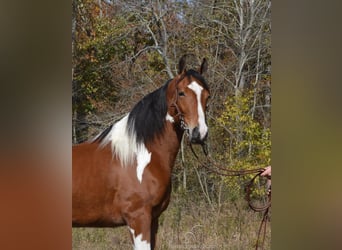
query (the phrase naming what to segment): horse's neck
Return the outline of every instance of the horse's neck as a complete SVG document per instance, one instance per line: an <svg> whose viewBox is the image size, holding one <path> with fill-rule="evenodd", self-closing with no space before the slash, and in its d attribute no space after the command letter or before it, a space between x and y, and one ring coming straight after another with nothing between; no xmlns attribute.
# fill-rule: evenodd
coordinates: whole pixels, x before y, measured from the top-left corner
<svg viewBox="0 0 342 250"><path fill-rule="evenodd" d="M167 167L172 169L179 150L183 134L183 132L178 130L174 128L173 124L167 122L164 132L160 135L155 138L153 145L151 145L152 150L156 153L162 158L163 158L163 162L166 162Z"/></svg>

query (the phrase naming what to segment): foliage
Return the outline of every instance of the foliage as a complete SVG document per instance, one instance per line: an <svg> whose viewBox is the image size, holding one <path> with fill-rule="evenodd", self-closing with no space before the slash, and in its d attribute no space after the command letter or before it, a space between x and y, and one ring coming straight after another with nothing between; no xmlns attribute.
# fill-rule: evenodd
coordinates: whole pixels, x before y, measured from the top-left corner
<svg viewBox="0 0 342 250"><path fill-rule="evenodd" d="M228 162L227 168L236 170L245 169L249 169L270 165L271 147L271 133L270 128L263 127L261 123L254 119L255 108L253 104L254 97L256 93L256 89L246 90L242 95L229 97L224 104L224 109L218 120L220 126L228 129L221 129L221 134L224 139L223 141L226 150L223 154L223 158ZM232 192L236 194L241 193L242 183L247 179L251 179L251 175L241 178L225 178L225 181Z"/></svg>
<svg viewBox="0 0 342 250"><path fill-rule="evenodd" d="M119 16L98 16L99 8L93 1L88 0L80 1L77 10L78 24L75 33L75 45L73 66L74 70L73 80L76 86L74 91L75 95L75 103L74 108L83 113L90 113L96 111L98 104L105 100L110 104L114 103L117 95L117 91L112 83L111 62L124 59L126 53L132 49L129 43L122 34L127 33L127 23L125 19Z"/></svg>

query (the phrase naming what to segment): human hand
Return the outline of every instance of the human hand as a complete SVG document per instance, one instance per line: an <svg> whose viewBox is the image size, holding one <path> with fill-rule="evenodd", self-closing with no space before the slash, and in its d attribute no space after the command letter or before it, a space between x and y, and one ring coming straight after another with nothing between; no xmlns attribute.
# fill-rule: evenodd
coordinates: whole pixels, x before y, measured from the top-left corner
<svg viewBox="0 0 342 250"><path fill-rule="evenodd" d="M261 176L263 176L267 178L268 178L266 186L267 186L267 194L270 195L271 193L271 166L267 166L261 174Z"/></svg>
<svg viewBox="0 0 342 250"><path fill-rule="evenodd" d="M271 179L271 166L267 166L261 174L261 176L264 176L268 178L269 179Z"/></svg>

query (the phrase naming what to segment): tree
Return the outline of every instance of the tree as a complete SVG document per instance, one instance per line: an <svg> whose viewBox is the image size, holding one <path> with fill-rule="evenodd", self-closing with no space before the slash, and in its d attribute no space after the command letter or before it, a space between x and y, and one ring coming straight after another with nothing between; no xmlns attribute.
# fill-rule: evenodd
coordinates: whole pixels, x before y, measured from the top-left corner
<svg viewBox="0 0 342 250"><path fill-rule="evenodd" d="M270 0L210 0L187 1L178 0L164 1L125 1L73 0L73 143L80 142L93 136L130 110L133 105L145 95L160 86L175 74L179 58L188 53L188 63L193 67L197 67L204 56L210 64L206 78L210 86L211 98L207 115L210 129L209 146L214 158L220 160L228 167L244 167L267 164L270 159L270 128L271 98L270 7ZM211 194L215 194L215 188L211 185L213 177L204 172L197 174L192 166L197 164L193 161L185 159L186 163L177 162L179 185L189 188L186 182L195 184L197 179L202 181L203 189L211 190ZM201 186L192 186L201 191ZM184 154L188 153L185 147ZM189 165L185 170L184 165Z"/></svg>

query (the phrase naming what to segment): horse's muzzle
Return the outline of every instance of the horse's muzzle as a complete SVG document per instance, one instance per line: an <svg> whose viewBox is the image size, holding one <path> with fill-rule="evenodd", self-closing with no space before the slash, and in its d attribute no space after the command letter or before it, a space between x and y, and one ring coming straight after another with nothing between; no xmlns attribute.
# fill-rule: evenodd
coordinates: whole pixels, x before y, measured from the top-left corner
<svg viewBox="0 0 342 250"><path fill-rule="evenodd" d="M190 132L190 139L191 143L198 144L202 144L206 139L208 135L207 131L201 133L198 127L196 127L191 131Z"/></svg>

